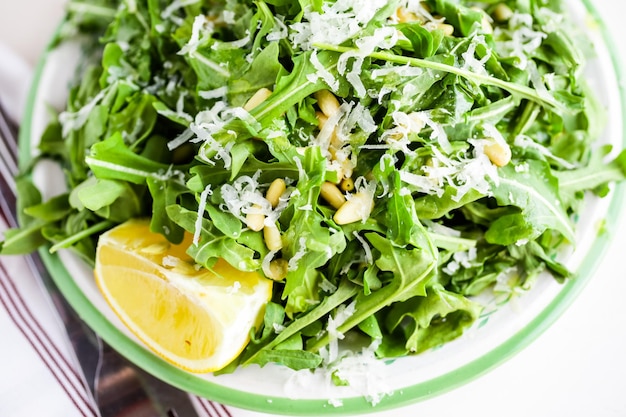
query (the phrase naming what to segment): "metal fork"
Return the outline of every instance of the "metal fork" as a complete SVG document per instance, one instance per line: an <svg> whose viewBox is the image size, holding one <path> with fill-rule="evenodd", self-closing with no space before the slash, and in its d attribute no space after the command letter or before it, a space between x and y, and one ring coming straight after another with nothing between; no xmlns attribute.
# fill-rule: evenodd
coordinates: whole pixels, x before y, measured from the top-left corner
<svg viewBox="0 0 626 417"><path fill-rule="evenodd" d="M35 253L26 258L32 273L41 279L49 293L66 329L89 389L98 407L94 412L103 417L118 417L130 415L141 417L154 417L199 416L187 394L155 378L131 364L102 340L83 322L61 294L44 266L39 256ZM18 173L17 152L17 126L10 121L0 102L0 191L3 198L0 201L0 210L11 227L18 227L16 212L16 192L14 178Z"/></svg>

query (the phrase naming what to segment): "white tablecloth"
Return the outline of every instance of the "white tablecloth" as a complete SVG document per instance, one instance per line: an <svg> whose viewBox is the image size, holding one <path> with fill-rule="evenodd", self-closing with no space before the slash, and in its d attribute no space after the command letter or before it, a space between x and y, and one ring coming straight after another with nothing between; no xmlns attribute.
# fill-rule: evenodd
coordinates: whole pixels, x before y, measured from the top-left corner
<svg viewBox="0 0 626 417"><path fill-rule="evenodd" d="M439 417L469 415L521 417L586 416L619 417L626 416L626 398L623 393L626 370L626 313L624 309L626 290L626 269L622 263L626 253L626 222L622 221L602 265L578 299L553 326L526 349L493 371L471 383L448 393L405 409L372 415L377 416L415 415ZM30 279L20 258L3 259L0 271L0 416L44 416L61 417L93 415L89 399L82 387L81 377L75 374L73 358L62 330L51 310L45 293L34 280ZM62 14L63 0L3 0L0 4L0 91L11 96L12 114L19 118L24 89L28 82L31 68L44 48ZM623 19L626 14L626 3L616 0L601 0L596 5L617 40L621 56L626 58L626 44L623 40ZM198 408L207 415L245 417L261 414L203 403ZM17 56L8 70L6 48Z"/></svg>

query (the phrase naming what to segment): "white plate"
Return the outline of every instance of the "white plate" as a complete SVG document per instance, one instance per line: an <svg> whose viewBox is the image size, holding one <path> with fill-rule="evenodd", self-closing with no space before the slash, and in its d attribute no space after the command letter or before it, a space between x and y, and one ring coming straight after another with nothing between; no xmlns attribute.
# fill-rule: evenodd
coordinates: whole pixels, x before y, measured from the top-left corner
<svg viewBox="0 0 626 417"><path fill-rule="evenodd" d="M578 271L578 277L562 285L548 276L539 280L532 291L495 310L490 310L462 337L438 349L413 357L398 359L370 370L369 386L335 387L323 373L312 374L296 373L283 367L269 365L263 368L253 366L222 376L190 374L166 363L146 349L126 328L108 306L96 287L91 269L68 251L53 257L42 251L45 261L61 291L83 318L104 340L139 366L174 386L223 403L275 414L307 415L320 414L346 414L373 411L371 403L363 394L383 391L388 393L377 400L376 411L402 406L443 393L480 376L519 351L550 326L582 290L600 261L607 246L609 237L598 233L601 223L610 228L619 218L625 193L624 187L619 186L605 199L589 199L578 225L578 245L574 253L564 253L562 260L572 269ZM21 137L22 158L29 159L48 121L47 105L63 108L72 65L78 58L78 49L73 45L65 45L46 54L37 73ZM612 143L617 150L624 147L622 120L624 99L616 87L621 81L611 44L587 1L573 3L574 12L588 28L598 52L598 58L590 62L588 69L590 83L607 109L609 122L602 143ZM53 164L42 164L35 173L35 179L49 196L59 192L58 185L63 182L60 170Z"/></svg>

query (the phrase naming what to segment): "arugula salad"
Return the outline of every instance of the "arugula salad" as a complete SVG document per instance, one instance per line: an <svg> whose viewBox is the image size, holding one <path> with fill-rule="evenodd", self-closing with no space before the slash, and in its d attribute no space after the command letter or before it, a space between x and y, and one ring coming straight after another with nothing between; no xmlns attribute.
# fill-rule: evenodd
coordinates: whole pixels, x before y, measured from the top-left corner
<svg viewBox="0 0 626 417"><path fill-rule="evenodd" d="M18 179L23 226L6 234L1 253L25 253L47 244L53 252L66 247L92 263L99 234L131 218L150 217L152 229L176 244L189 232L194 238L188 252L199 266L210 268L219 257L243 271L256 271L275 281L273 299L267 305L262 327L251 331L251 343L223 373L242 365L276 363L296 369L313 369L337 361L341 339L366 347L383 359L423 352L457 338L477 320L483 307L474 297L492 290L505 294L528 289L547 272L559 281L576 278L556 256L567 245L574 245L577 216L589 195L606 196L612 183L625 179L626 152L607 160L611 147L593 145L603 131L604 111L585 80L585 58L594 55L590 42L567 14L567 2L558 0L248 0L100 0L68 2L68 15L57 41L81 37L85 53L64 111L49 125L40 142L41 158L57 159L66 174L68 192L45 202L26 174Z"/></svg>

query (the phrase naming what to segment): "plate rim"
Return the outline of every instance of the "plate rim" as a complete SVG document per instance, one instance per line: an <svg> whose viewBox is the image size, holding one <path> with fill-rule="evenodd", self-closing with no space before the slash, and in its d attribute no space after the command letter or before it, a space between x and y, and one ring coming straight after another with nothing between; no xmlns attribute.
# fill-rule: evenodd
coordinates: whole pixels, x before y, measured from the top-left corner
<svg viewBox="0 0 626 417"><path fill-rule="evenodd" d="M320 414L343 415L378 412L410 405L444 394L479 378L500 365L526 348L551 326L569 307L588 283L593 279L594 273L602 261L613 238L615 228L607 228L605 232L598 235L578 269L578 277L565 283L555 297L530 321L512 336L472 361L444 374L413 385L394 390L391 395L385 395L374 407L362 396L342 398L340 407L333 407L327 399L296 399L263 395L238 390L218 384L182 370L164 361L133 340L105 318L104 314L95 307L72 278L58 255L50 254L47 248L40 248L39 253L55 284L83 320L108 344L140 368L182 390L228 405L265 413L303 416ZM30 161L33 113L42 75L48 61L49 55L56 45L58 30L38 61L32 80L26 103L22 125L19 136L19 168L25 168ZM626 85L626 77L614 39L591 0L579 0L589 15L598 26L600 37L605 44L612 64L612 69L619 85ZM626 217L620 213L626 202L626 183L622 182L613 188L605 217L606 225L616 225ZM617 94L621 109L615 114L621 114L622 120L626 120L626 90L621 86ZM621 128L622 144L626 149L626 124Z"/></svg>

